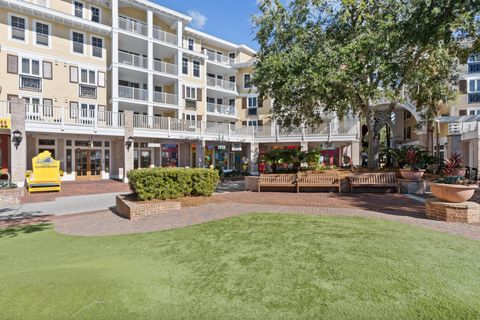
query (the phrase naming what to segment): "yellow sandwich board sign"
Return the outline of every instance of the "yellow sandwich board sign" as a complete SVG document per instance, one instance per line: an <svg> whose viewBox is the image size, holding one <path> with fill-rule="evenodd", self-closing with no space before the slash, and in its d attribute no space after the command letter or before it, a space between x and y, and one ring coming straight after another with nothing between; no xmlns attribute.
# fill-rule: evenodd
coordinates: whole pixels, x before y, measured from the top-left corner
<svg viewBox="0 0 480 320"><path fill-rule="evenodd" d="M10 129L11 127L11 120L8 118L0 118L0 129Z"/></svg>

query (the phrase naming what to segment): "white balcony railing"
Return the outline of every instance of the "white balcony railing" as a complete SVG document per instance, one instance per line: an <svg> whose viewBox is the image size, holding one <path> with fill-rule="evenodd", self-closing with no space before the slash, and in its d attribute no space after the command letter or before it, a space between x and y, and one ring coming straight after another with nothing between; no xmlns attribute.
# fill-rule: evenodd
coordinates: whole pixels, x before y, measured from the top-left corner
<svg viewBox="0 0 480 320"><path fill-rule="evenodd" d="M165 73L174 75L178 75L178 69L177 65L159 61L154 60L154 69L155 71Z"/></svg>
<svg viewBox="0 0 480 320"><path fill-rule="evenodd" d="M163 92L154 92L154 102L170 105L178 105L178 96L174 94L165 93Z"/></svg>
<svg viewBox="0 0 480 320"><path fill-rule="evenodd" d="M235 82L232 82L221 79L219 79L212 77L207 77L207 86L211 87L218 88L230 91L236 91L236 86Z"/></svg>
<svg viewBox="0 0 480 320"><path fill-rule="evenodd" d="M147 101L148 99L148 90L144 89L137 88L124 86L119 85L118 87L118 91L119 97L123 98L127 98L129 99Z"/></svg>
<svg viewBox="0 0 480 320"><path fill-rule="evenodd" d="M235 111L235 106L223 105L212 103L207 103L207 112L216 114L232 116L235 116L236 112Z"/></svg>
<svg viewBox="0 0 480 320"><path fill-rule="evenodd" d="M178 40L177 35L170 33L169 33L158 28L154 27L153 30L153 38L162 42L169 43L169 44L178 45Z"/></svg>
<svg viewBox="0 0 480 320"><path fill-rule="evenodd" d="M136 21L122 17L119 17L118 21L119 25L119 28L126 31L138 34L145 36L147 36L148 32L148 28L147 25L141 22Z"/></svg>
<svg viewBox="0 0 480 320"><path fill-rule="evenodd" d="M220 54L206 50L204 52L207 56L208 60L215 62L221 63L222 64L231 65L235 64L235 59L229 57L222 54Z"/></svg>
<svg viewBox="0 0 480 320"><path fill-rule="evenodd" d="M126 65L142 68L147 69L148 67L148 60L147 58L142 56L124 52L119 51L118 54L118 59L119 63Z"/></svg>

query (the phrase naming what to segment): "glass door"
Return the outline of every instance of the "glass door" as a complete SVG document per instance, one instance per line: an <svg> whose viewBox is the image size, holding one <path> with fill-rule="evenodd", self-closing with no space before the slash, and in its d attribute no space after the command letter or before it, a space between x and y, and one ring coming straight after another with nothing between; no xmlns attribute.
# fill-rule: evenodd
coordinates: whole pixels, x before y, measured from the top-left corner
<svg viewBox="0 0 480 320"><path fill-rule="evenodd" d="M101 179L102 169L102 154L101 150L89 150L77 149L75 152L75 160L76 176L77 180L92 180Z"/></svg>

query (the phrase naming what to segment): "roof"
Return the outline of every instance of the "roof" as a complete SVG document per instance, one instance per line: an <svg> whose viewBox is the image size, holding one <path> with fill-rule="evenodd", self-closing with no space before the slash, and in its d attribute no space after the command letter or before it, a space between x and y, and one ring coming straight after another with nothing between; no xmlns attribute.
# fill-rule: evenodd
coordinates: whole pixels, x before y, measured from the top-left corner
<svg viewBox="0 0 480 320"><path fill-rule="evenodd" d="M194 29L190 27L185 27L185 32L189 33L196 36L196 37L200 38L208 43L211 43L220 47L226 48L232 50L239 50L249 54L254 55L256 54L256 51L244 44L242 44L238 45L229 41L219 38L198 30Z"/></svg>

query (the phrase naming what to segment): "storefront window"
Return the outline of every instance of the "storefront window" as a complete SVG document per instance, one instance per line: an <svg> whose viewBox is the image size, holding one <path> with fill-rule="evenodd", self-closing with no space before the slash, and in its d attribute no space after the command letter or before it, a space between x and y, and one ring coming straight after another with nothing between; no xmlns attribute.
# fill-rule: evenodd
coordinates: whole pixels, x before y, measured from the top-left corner
<svg viewBox="0 0 480 320"><path fill-rule="evenodd" d="M66 152L66 172L67 174L71 174L72 172L73 164L72 149L67 149Z"/></svg>
<svg viewBox="0 0 480 320"><path fill-rule="evenodd" d="M141 168L146 168L150 167L151 163L151 151L146 150L142 150L140 156L140 164Z"/></svg>
<svg viewBox="0 0 480 320"><path fill-rule="evenodd" d="M134 169L138 169L139 168L138 163L138 150L134 150L133 156L134 158Z"/></svg>
<svg viewBox="0 0 480 320"><path fill-rule="evenodd" d="M108 173L110 172L110 150L106 150L104 151L105 153L104 157L105 161L105 172ZM105 146L107 146L107 142L105 142Z"/></svg>
<svg viewBox="0 0 480 320"><path fill-rule="evenodd" d="M176 167L178 162L178 145L174 144L166 144L162 145L162 156L161 161L162 159L162 167Z"/></svg>

